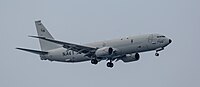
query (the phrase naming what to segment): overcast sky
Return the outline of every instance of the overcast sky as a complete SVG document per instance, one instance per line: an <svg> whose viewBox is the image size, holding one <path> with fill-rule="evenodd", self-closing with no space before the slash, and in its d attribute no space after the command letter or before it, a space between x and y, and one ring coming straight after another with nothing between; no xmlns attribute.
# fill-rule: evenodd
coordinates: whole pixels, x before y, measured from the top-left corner
<svg viewBox="0 0 200 87"><path fill-rule="evenodd" d="M20 0L0 0L0 46L1 50L0 65L0 87L95 87L108 87L106 86L115 87L200 87L200 59L199 55L200 43L200 0L97 0ZM97 41L106 40L129 36L151 33L157 33L165 35L174 41L161 52L159 57L154 56L155 51L149 52L141 53L141 58L139 61L126 64L121 61L114 63L116 65L111 69L106 67L106 62L102 61L97 66L93 65L89 62L75 63L76 64L45 61L40 60L39 56L32 54L16 50L15 47L24 47L36 49L40 49L39 44L37 39L28 38L27 35L36 35L36 31L34 23L35 20L42 20L42 22L56 39L81 44Z"/></svg>

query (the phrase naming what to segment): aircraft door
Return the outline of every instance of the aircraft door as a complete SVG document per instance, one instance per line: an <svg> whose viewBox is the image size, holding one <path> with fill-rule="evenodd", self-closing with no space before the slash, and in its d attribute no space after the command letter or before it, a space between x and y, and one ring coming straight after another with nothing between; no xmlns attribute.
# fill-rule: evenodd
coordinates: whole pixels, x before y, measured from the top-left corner
<svg viewBox="0 0 200 87"><path fill-rule="evenodd" d="M149 34L148 41L148 42L152 44L156 44L156 39L152 33L150 36Z"/></svg>
<svg viewBox="0 0 200 87"><path fill-rule="evenodd" d="M154 35L152 33L150 36L149 34L148 40L148 44L149 42L148 47L150 49L154 49L156 44L156 39Z"/></svg>

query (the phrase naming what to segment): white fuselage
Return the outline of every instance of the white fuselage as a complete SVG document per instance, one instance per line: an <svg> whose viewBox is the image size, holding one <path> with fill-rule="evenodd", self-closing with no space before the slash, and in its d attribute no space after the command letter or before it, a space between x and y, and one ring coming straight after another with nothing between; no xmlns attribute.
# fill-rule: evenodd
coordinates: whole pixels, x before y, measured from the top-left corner
<svg viewBox="0 0 200 87"><path fill-rule="evenodd" d="M156 50L160 48L163 48L169 44L169 39L162 35L158 34L144 34L146 35L142 35L129 37L117 39L104 41L91 43L87 44L85 44L85 46L96 47L94 48L110 47L114 48L117 50L117 54L120 55L124 55L128 54L137 53L148 51ZM91 60L92 59L86 56L85 55L85 54L72 51L62 47L60 48L59 48L48 51L49 53L46 55L41 55L41 59L46 60L46 59L52 61L69 62L79 62ZM105 60L103 59L102 59L100 60Z"/></svg>

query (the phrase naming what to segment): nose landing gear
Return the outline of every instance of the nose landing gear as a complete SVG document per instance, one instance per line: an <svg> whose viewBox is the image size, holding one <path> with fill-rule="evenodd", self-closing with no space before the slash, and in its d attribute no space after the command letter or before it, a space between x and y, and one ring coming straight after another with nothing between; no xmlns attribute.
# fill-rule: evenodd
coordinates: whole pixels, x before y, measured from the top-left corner
<svg viewBox="0 0 200 87"><path fill-rule="evenodd" d="M159 56L159 52L158 54L156 51L155 56Z"/></svg>
<svg viewBox="0 0 200 87"><path fill-rule="evenodd" d="M155 56L159 56L159 53L157 52L164 50L164 47L160 48L159 47L156 51Z"/></svg>

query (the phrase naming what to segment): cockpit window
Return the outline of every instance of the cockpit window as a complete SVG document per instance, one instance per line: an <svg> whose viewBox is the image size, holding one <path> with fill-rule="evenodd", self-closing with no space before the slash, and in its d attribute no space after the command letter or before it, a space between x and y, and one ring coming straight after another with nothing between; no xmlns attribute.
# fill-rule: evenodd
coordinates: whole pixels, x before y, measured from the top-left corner
<svg viewBox="0 0 200 87"><path fill-rule="evenodd" d="M157 38L161 38L166 36L157 36Z"/></svg>

